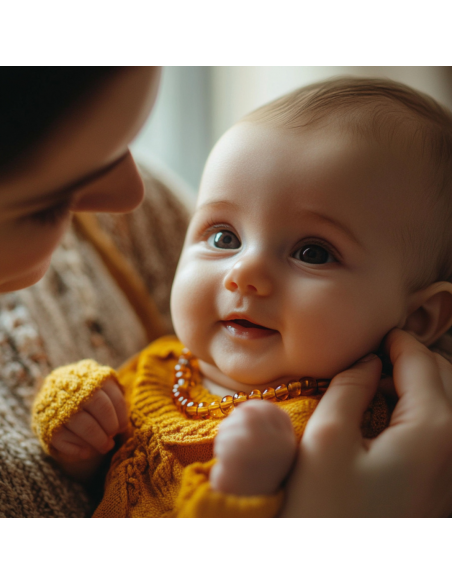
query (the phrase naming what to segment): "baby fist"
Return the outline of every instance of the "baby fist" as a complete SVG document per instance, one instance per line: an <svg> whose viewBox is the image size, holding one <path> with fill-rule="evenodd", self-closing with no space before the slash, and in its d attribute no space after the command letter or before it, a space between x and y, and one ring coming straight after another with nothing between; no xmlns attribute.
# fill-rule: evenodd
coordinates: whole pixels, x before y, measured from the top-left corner
<svg viewBox="0 0 452 584"><path fill-rule="evenodd" d="M90 400L83 405L82 409L73 415L67 423L56 432L51 442L54 451L59 459L63 461L78 461L88 459L105 454L115 446L113 437L127 428L128 424L128 416L126 403L122 391L114 379L107 379L102 386L94 392Z"/></svg>
<svg viewBox="0 0 452 584"><path fill-rule="evenodd" d="M221 423L214 445L214 456L218 459L210 474L210 482L213 490L242 496L261 495L270 495L276 492L292 466L297 450L296 438L288 414L278 407L270 403L261 401L248 401L237 408Z"/></svg>

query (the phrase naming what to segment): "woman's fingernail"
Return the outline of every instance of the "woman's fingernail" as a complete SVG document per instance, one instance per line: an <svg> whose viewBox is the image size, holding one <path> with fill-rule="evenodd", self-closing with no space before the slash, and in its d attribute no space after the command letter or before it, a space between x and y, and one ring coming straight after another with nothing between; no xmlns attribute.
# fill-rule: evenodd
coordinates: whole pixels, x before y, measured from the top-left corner
<svg viewBox="0 0 452 584"><path fill-rule="evenodd" d="M370 353L368 354L356 362L358 363L362 363L370 361L378 357L377 356L377 355L373 353Z"/></svg>

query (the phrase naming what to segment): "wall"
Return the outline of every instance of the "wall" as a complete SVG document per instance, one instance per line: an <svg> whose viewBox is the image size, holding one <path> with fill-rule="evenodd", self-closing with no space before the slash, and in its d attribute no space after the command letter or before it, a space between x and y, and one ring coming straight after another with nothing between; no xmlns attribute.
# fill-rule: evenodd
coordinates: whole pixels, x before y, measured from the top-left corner
<svg viewBox="0 0 452 584"><path fill-rule="evenodd" d="M164 69L160 94L152 116L133 146L131 150L143 159L151 159L170 168L188 184L195 193L198 188L203 166L211 147L225 131L245 114L259 106L295 88L337 75L386 77L400 81L427 93L447 105L452 106L452 77L451 67L239 67L168 67Z"/></svg>

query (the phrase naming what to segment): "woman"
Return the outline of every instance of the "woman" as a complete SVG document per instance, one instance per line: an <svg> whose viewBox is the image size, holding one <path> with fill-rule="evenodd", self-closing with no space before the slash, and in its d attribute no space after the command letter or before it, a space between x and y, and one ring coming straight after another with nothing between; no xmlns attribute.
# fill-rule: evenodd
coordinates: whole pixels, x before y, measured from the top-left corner
<svg viewBox="0 0 452 584"><path fill-rule="evenodd" d="M29 427L29 411L35 388L51 368L68 361L89 356L116 366L144 347L152 332L143 326L141 314L137 315L128 301L130 290L121 288L100 259L103 253L72 228L66 234L47 275L36 287L23 289L40 279L46 271L53 251L69 226L72 211L130 211L143 199L143 185L127 146L147 117L155 99L160 73L159 69L69 68L6 68L1 70L0 135L0 290L7 293L0 296L0 516L90 516L92 503L83 488L71 482L38 451ZM147 179L148 190L152 188L153 202L146 200L137 214L105 216L101 227L131 264L142 267L140 275L153 293L161 312L167 313L167 297L186 225L182 209L157 182ZM124 279L130 282L130 265ZM86 221L78 227L90 227Z"/></svg>
<svg viewBox="0 0 452 584"><path fill-rule="evenodd" d="M49 267L51 256L70 224L72 212L87 212L129 213L143 201L143 186L127 147L150 113L158 89L159 70L155 68L30 69L4 70L0 81L5 88L0 114L0 292L21 290L40 280ZM293 473L284 514L289 516L324 515L445 515L452 507L451 479L448 469L452 469L451 410L445 391L452 391L452 368L444 359L430 352L399 330L388 336L387 348L393 362L395 383L401 399L392 424L382 435L377 452L362 441L358 427L364 410L379 380L378 360L363 361L337 377L311 419L301 445L299 458ZM17 309L16 298L9 295L0 315L13 315L5 319L2 360L4 403L0 432L0 452L6 453L0 463L1 496L0 513L6 516L76 516L90 513L90 500L80 486L73 484L38 453L39 448L22 427L18 432L17 441L25 440L32 455L21 468L19 456L14 457L13 412L20 409L22 422L33 391L25 376L39 365L39 348L32 348L29 365L21 369L25 391L18 378L8 385L8 375L14 377L14 349L21 340L13 336L27 318ZM128 323L110 337L120 337L125 328L140 330L135 316L125 308L116 308L100 326L101 312L92 321L93 334L102 347L106 329L126 314ZM69 279L78 269L74 257L80 259L83 242L78 239L64 243L71 253L66 281L54 267L52 286L59 293L79 284L80 278ZM79 357L60 349L64 341L57 325L52 335L44 335L43 342L52 355L38 371L41 375L62 361ZM106 275L98 278L99 265L83 272L85 286L80 287L81 296L91 289L94 295ZM144 340L138 331L136 346L132 341L105 360L111 363L138 350ZM27 304L33 319L45 330L45 311L34 295ZM427 400L430 416L418 416ZM93 341L90 356L98 357L100 350ZM60 311L62 327L70 315ZM110 304L120 307L120 294ZM127 250L127 238L122 239L123 250ZM74 338L78 335L77 324L73 329ZM34 482L29 480L30 473L36 475ZM89 316L83 319L91 327ZM122 238L113 232L117 242Z"/></svg>

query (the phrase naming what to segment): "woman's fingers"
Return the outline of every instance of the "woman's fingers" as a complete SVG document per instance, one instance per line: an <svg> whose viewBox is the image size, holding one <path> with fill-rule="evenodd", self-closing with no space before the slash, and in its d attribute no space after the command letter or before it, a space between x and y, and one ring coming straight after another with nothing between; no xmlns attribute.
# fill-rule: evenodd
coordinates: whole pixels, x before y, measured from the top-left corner
<svg viewBox="0 0 452 584"><path fill-rule="evenodd" d="M434 352L434 358L438 367L439 372L440 376L446 396L450 405L452 406L452 364L442 356Z"/></svg>
<svg viewBox="0 0 452 584"><path fill-rule="evenodd" d="M445 406L447 402L443 382L435 355L427 348L419 342L410 334L399 329L393 329L388 335L385 342L385 348L391 359L393 366L393 377L396 390L400 398L407 402L408 408L414 417L420 414L431 415L440 405Z"/></svg>
<svg viewBox="0 0 452 584"><path fill-rule="evenodd" d="M344 441L354 440L361 437L360 427L363 415L377 389L381 371L381 362L376 355L371 354L347 370L334 377L327 391L314 412L307 425L303 440L304 444L311 439L321 444L327 443L333 447L335 443L342 448Z"/></svg>
<svg viewBox="0 0 452 584"><path fill-rule="evenodd" d="M309 421L300 445L299 455L287 485L286 501L282 516L330 516L388 517L447 516L452 508L452 411L450 399L452 392L452 367L438 355L433 354L408 333L393 329L385 341L394 367L394 381L399 397L388 428L371 441L364 441L359 430L362 415L379 382L380 362L376 360L358 363L335 378Z"/></svg>

